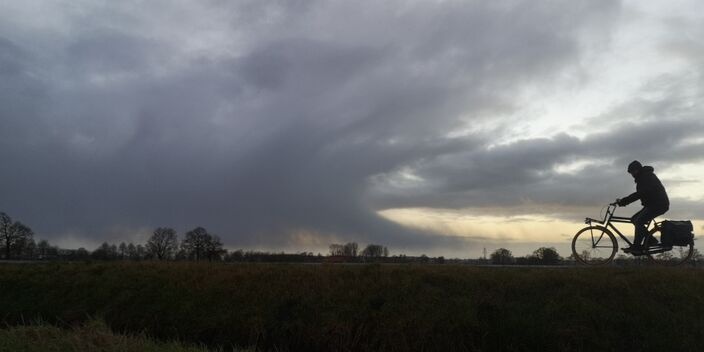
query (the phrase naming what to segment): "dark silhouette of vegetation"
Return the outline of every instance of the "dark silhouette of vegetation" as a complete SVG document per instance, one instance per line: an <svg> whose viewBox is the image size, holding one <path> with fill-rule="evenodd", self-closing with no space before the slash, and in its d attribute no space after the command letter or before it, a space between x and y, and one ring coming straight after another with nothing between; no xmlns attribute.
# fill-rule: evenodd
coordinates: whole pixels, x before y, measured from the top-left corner
<svg viewBox="0 0 704 352"><path fill-rule="evenodd" d="M105 241L102 245L92 252L91 256L95 259L102 260L110 260L117 259L116 251L112 250L113 246L111 246L106 242Z"/></svg>
<svg viewBox="0 0 704 352"><path fill-rule="evenodd" d="M213 234L206 243L205 254L208 261L218 261L222 260L223 256L227 254L227 250L224 249L221 241L219 237Z"/></svg>
<svg viewBox="0 0 704 352"><path fill-rule="evenodd" d="M196 228L187 232L184 239L181 244L181 249L186 257L197 261L203 258L210 235L205 229L201 227Z"/></svg>
<svg viewBox="0 0 704 352"><path fill-rule="evenodd" d="M91 263L93 264L0 265L0 314L7 325L42 319L48 323L77 324L99 315L114 331L207 345L215 349L245 346L264 351L507 351L698 351L701 347L704 306L698 303L704 288L704 276L696 269L669 270L665 268L612 268L561 270L524 268L495 270L457 265L226 265L211 263L147 262Z"/></svg>
<svg viewBox="0 0 704 352"><path fill-rule="evenodd" d="M343 245L339 244L332 244L329 248L331 256L339 256L356 257L358 254L358 244L355 242L351 242Z"/></svg>
<svg viewBox="0 0 704 352"><path fill-rule="evenodd" d="M244 251L239 249L231 252L224 256L224 261L229 262L235 262L274 263L322 263L325 257L320 254L315 255L311 252L291 253L285 253L283 252L275 253L260 251Z"/></svg>
<svg viewBox="0 0 704 352"><path fill-rule="evenodd" d="M133 243L129 243L127 246L127 254L126 258L132 260L140 260L145 259L147 258L147 254L146 250L144 246L140 244L134 245Z"/></svg>
<svg viewBox="0 0 704 352"><path fill-rule="evenodd" d="M0 329L0 351L22 352L39 352L50 351L73 352L93 351L108 352L209 352L206 348L199 346L190 346L175 342L164 342L137 335L127 335L112 331L103 320L93 320L79 326L75 326L70 329L64 329L46 323L16 326Z"/></svg>
<svg viewBox="0 0 704 352"><path fill-rule="evenodd" d="M381 245L373 244L369 244L362 250L361 255L365 257L388 257L389 253L387 247Z"/></svg>
<svg viewBox="0 0 704 352"><path fill-rule="evenodd" d="M47 240L40 240L37 246L38 255L38 259L45 259L52 258L58 256L59 252L59 248L50 244Z"/></svg>
<svg viewBox="0 0 704 352"><path fill-rule="evenodd" d="M430 257L426 255L412 256L401 254L390 256L388 247L377 244L368 244L360 252L358 243L330 244L328 256L309 252L292 253L257 251L239 249L228 251L218 236L212 235L204 227L197 227L185 234L183 240L179 243L175 230L168 227L159 227L155 229L145 244L120 242L119 245L106 242L91 252L84 248L72 249L65 249L53 246L46 240L42 239L35 243L33 231L27 226L12 219L4 213L0 213L0 255L6 259L84 261L92 260L109 261L123 260L136 261L146 260L213 261L241 262L306 263L371 263L420 264L521 265L577 265L572 254L564 260L553 247L540 247L531 254L523 257L514 257L510 250L503 248L496 249L489 258L468 259L437 257ZM623 266L640 265L638 260L620 255L615 259L614 264ZM690 265L697 266L704 262L704 257L695 248Z"/></svg>
<svg viewBox="0 0 704 352"><path fill-rule="evenodd" d="M175 254L178 248L178 242L175 229L170 228L160 227L155 229L148 241L146 245L146 249L149 256L156 259L161 260L171 259Z"/></svg>
<svg viewBox="0 0 704 352"><path fill-rule="evenodd" d="M201 227L196 227L196 228L186 233L184 239L181 244L182 253L180 253L180 257L184 257L195 261L206 259L210 261L217 260L221 260L226 253L220 240L219 237L211 235L207 230Z"/></svg>
<svg viewBox="0 0 704 352"><path fill-rule="evenodd" d="M548 265L555 265L559 263L562 259L556 250L552 247L541 247L534 251L533 255L537 260L539 264Z"/></svg>
<svg viewBox="0 0 704 352"><path fill-rule="evenodd" d="M20 256L27 251L33 251L35 247L33 239L33 232L29 227L18 221L13 221L11 217L4 212L0 212L0 244L4 249L4 259L10 259L13 255Z"/></svg>
<svg viewBox="0 0 704 352"><path fill-rule="evenodd" d="M507 249L503 248L499 248L490 255L490 259L493 264L504 265L511 264L515 261L511 251Z"/></svg>
<svg viewBox="0 0 704 352"><path fill-rule="evenodd" d="M124 260L127 254L127 246L125 242L121 242L119 246L118 247L119 255L121 260Z"/></svg>

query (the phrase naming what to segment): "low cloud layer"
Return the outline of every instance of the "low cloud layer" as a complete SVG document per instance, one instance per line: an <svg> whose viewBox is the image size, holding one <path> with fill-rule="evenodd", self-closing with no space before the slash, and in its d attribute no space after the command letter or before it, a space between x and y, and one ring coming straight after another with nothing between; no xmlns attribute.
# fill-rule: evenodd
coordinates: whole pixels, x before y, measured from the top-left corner
<svg viewBox="0 0 704 352"><path fill-rule="evenodd" d="M220 235L228 245L285 248L349 240L416 249L450 247L467 240L410 229L378 215L379 210L408 207L493 209L500 216L519 205L532 204L519 212L537 212L555 205L577 209L600 204L633 188L623 171L627 162L638 157L663 169L679 163L702 163L702 107L701 36L662 39L653 46L692 67L687 73L644 78L636 94L619 96L598 115L560 117L574 120L580 131L557 131L541 136L523 136L519 129L538 116L527 116L523 99L528 91L589 87L597 58L617 51L614 37L634 13L632 6L612 1L544 2L430 2L262 1L181 3L168 1L145 4L77 2L70 6L0 5L0 208L32 225L41 238L97 240L124 238L156 226L172 226L181 231L200 225ZM681 19L694 31L703 32L697 21ZM571 212L547 216L569 217Z"/></svg>

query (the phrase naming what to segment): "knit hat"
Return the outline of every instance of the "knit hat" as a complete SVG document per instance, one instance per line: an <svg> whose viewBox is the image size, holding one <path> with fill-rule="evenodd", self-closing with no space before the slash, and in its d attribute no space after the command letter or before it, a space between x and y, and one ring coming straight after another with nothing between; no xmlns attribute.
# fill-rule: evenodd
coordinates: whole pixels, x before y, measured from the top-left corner
<svg viewBox="0 0 704 352"><path fill-rule="evenodd" d="M639 161L635 160L628 165L628 169L626 170L630 173L634 173L633 172L641 169L642 168L642 164Z"/></svg>

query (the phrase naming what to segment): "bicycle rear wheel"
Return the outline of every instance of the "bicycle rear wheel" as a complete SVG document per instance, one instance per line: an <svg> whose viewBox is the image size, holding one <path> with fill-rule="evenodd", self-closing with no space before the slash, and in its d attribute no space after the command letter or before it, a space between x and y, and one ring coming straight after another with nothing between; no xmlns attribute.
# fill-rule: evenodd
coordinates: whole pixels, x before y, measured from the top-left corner
<svg viewBox="0 0 704 352"><path fill-rule="evenodd" d="M658 265L667 266L677 266L685 263L692 257L694 250L694 241L689 241L691 242L682 246L672 246L670 250L669 247L662 247L661 245L649 247L646 250L649 261ZM656 230L652 232L652 236L657 239L660 244L662 243L661 238L661 232L659 227Z"/></svg>
<svg viewBox="0 0 704 352"><path fill-rule="evenodd" d="M572 243L572 250L574 258L580 263L588 265L603 265L612 261L618 248L615 236L607 229L601 226L591 226L581 229L574 237Z"/></svg>

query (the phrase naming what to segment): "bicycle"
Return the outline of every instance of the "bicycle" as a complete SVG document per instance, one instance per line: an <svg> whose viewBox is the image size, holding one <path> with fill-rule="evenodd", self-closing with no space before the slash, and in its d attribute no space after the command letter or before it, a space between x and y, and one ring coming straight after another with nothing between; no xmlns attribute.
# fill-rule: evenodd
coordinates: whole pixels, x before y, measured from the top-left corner
<svg viewBox="0 0 704 352"><path fill-rule="evenodd" d="M618 242L611 230L615 231L623 241L632 246L632 242L617 229L614 223L632 223L630 218L613 216L618 204L610 203L602 220L586 218L585 222L588 226L578 231L572 241L572 250L574 258L580 263L588 265L604 265L610 263L614 258L618 249ZM643 254L647 256L650 262L660 265L671 266L681 265L690 259L694 251L694 240L683 246L663 246L661 239L661 222L651 220L648 224L648 236L644 239ZM658 242L653 241L654 237Z"/></svg>

